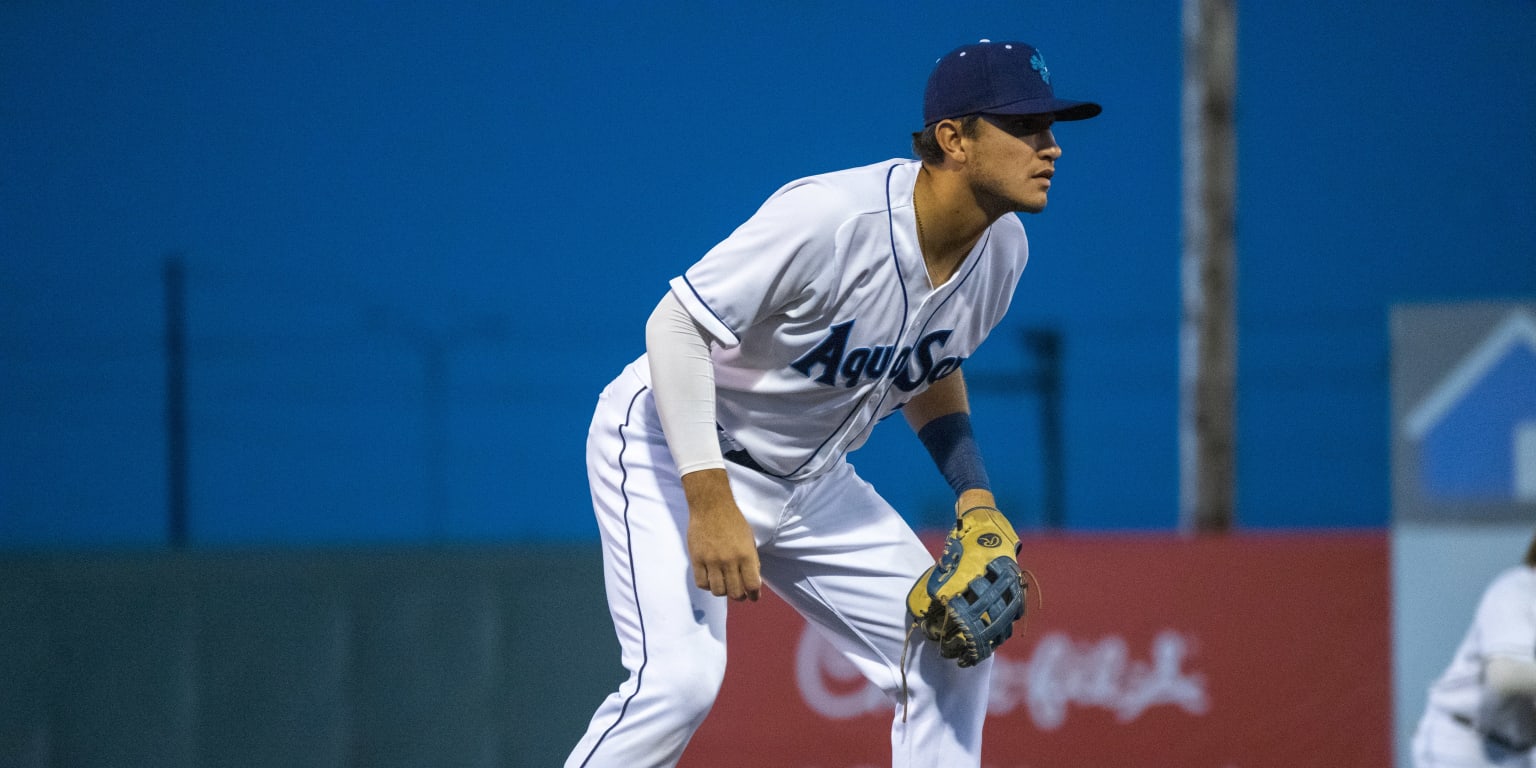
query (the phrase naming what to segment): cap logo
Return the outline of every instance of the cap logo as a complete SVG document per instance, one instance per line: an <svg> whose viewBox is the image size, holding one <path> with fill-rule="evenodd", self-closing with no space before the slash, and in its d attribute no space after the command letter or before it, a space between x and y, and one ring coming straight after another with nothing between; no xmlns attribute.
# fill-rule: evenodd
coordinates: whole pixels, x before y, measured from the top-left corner
<svg viewBox="0 0 1536 768"><path fill-rule="evenodd" d="M1042 80L1049 86L1050 80L1049 71L1041 55L1037 52L1030 58L1030 63L1033 69L1038 72Z"/></svg>

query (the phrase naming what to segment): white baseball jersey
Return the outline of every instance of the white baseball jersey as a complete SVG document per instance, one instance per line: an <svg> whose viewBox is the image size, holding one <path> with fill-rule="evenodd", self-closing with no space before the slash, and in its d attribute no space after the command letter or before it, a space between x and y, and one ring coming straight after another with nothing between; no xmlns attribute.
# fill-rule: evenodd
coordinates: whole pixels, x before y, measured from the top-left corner
<svg viewBox="0 0 1536 768"><path fill-rule="evenodd" d="M713 351L719 424L768 474L791 479L812 478L864 443L873 426L934 382L956 370L1004 316L1028 257L1027 239L1018 218L1004 215L981 237L957 273L942 286L933 287L917 242L911 194L921 163L893 159L873 165L800 179L781 188L745 223L672 283L672 293L718 342Z"/></svg>
<svg viewBox="0 0 1536 768"><path fill-rule="evenodd" d="M1501 656L1536 663L1536 569L1520 566L1504 571L1490 583L1479 602L1475 617L1448 667L1429 689L1428 704L1415 738L1415 758L1420 766L1530 766L1530 750L1513 751L1500 748L1500 744L1528 744L1536 741L1536 725L1525 716L1501 716L1486 706L1485 665L1492 658ZM1497 743L1486 743L1476 730L1493 732Z"/></svg>

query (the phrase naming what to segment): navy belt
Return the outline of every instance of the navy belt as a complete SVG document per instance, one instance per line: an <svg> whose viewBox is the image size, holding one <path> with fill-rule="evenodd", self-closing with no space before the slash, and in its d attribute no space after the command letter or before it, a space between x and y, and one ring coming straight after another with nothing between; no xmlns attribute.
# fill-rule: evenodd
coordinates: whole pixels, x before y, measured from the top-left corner
<svg viewBox="0 0 1536 768"><path fill-rule="evenodd" d="M723 458L731 462L758 472L767 473L765 469L721 427L717 423L717 434L722 452Z"/></svg>
<svg viewBox="0 0 1536 768"><path fill-rule="evenodd" d="M739 465L760 472L766 473L766 470L759 464L743 448L722 453L726 460Z"/></svg>

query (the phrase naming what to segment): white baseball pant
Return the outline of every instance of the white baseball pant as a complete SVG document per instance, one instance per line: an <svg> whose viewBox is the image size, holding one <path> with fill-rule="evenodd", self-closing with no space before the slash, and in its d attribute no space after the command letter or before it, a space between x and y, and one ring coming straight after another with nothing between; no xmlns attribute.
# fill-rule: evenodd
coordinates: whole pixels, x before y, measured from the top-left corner
<svg viewBox="0 0 1536 768"><path fill-rule="evenodd" d="M643 363L629 367L601 394L587 442L589 479L604 550L606 591L628 678L602 703L566 763L567 768L644 768L675 765L714 701L725 672L727 600L695 587L686 546L688 513L680 482L658 420ZM905 597L915 580L934 560L901 516L845 463L815 478L793 484L732 463L728 466L733 492L756 537L764 582L802 614L867 678L887 694L893 706L892 765L898 768L978 767L992 659L968 670L938 656L935 646L914 633L907 662L907 706L903 722L900 660L907 635Z"/></svg>

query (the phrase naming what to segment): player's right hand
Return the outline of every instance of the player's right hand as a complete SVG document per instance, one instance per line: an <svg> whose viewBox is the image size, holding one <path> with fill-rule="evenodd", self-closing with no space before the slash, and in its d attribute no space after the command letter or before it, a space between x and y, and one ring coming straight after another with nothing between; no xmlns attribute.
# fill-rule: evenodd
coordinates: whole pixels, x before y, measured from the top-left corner
<svg viewBox="0 0 1536 768"><path fill-rule="evenodd" d="M690 510L690 518L687 541L696 586L718 596L726 596L736 601L759 600L762 585L759 560L752 531L730 492L724 469L711 469L687 474L683 479Z"/></svg>

